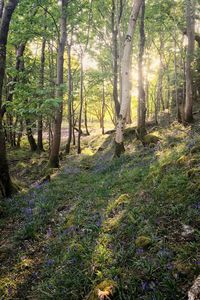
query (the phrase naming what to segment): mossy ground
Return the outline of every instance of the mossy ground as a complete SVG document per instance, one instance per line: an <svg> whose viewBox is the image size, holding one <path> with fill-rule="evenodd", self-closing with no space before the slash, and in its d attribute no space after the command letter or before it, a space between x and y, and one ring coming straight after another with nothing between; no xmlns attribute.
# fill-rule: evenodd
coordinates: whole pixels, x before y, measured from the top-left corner
<svg viewBox="0 0 200 300"><path fill-rule="evenodd" d="M81 156L74 155L66 158L61 169L56 173L51 182L22 193L14 198L6 201L2 205L0 257L2 266L0 281L0 294L2 299L84 299L103 282L110 280L116 283L117 288L111 299L122 300L147 300L154 299L158 300L187 299L187 292L193 281L199 275L200 257L199 249L200 245L199 229L200 221L200 176L196 176L200 163L200 152L191 150L200 145L199 135L175 123L167 129L159 129L153 133L162 139L153 147L145 147L133 137L134 142L129 138L126 145L126 153L117 159L113 159L113 148L110 137L90 138L85 139L85 150ZM193 228L193 234L188 236L183 234L183 224Z"/></svg>

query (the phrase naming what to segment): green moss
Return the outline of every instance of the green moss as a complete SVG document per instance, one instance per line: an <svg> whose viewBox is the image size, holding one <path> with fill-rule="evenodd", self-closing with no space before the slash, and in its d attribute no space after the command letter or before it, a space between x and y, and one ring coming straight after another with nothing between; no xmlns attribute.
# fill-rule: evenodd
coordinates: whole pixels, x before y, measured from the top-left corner
<svg viewBox="0 0 200 300"><path fill-rule="evenodd" d="M179 261L175 261L177 262L174 262L174 266L176 271L181 274L187 274L191 272L191 265L184 262Z"/></svg>
<svg viewBox="0 0 200 300"><path fill-rule="evenodd" d="M137 248L146 248L151 245L152 241L150 237L144 236L141 236L137 237L137 238L135 242Z"/></svg>
<svg viewBox="0 0 200 300"><path fill-rule="evenodd" d="M156 144L160 141L160 138L152 134L148 134L144 136L143 140L144 144L150 146L151 144L151 147Z"/></svg>

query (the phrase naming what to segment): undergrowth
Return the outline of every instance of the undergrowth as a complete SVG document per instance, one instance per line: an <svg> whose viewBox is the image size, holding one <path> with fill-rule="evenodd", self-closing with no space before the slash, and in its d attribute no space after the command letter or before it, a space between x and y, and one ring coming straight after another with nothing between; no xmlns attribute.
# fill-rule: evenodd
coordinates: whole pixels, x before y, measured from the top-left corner
<svg viewBox="0 0 200 300"><path fill-rule="evenodd" d="M41 185L5 202L3 206L4 215L1 225L3 245L0 249L0 256L3 266L0 281L0 294L3 299L87 299L98 299L94 292L96 287L107 280L117 285L112 299L121 300L138 299L155 300L187 299L187 292L193 281L199 273L200 258L199 247L200 204L199 200L200 182L200 152L195 150L200 144L199 137L189 129L185 129L179 125L175 124L168 129L159 129L154 134L161 138L154 147L144 147L137 141L127 140L126 153L119 159L112 159L112 145L109 138L103 140L104 146L99 152L98 138L90 141L90 150L85 149L84 154L67 158L66 162L50 183ZM11 232L7 237L3 237L5 225L9 219ZM190 229L190 233L185 232L185 225Z"/></svg>

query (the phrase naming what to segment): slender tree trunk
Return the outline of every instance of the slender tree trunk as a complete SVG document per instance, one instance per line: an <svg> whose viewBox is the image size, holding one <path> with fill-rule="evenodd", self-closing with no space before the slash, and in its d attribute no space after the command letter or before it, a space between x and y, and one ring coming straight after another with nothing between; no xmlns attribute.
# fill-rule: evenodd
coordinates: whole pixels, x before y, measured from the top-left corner
<svg viewBox="0 0 200 300"><path fill-rule="evenodd" d="M102 124L101 122L102 133L104 136L105 132L104 122L105 112L105 88L104 81L103 79L102 90Z"/></svg>
<svg viewBox="0 0 200 300"><path fill-rule="evenodd" d="M142 5L141 8L141 13L140 32L140 48L139 52L138 69L139 76L138 77L138 85L139 91L138 96L139 94L138 109L138 124L137 128L139 137L143 138L146 133L146 103L144 85L143 65L143 60L145 45L145 33L144 29L145 9L145 0L144 0Z"/></svg>
<svg viewBox="0 0 200 300"><path fill-rule="evenodd" d="M4 5L4 0L0 0L0 22L2 17L3 13Z"/></svg>
<svg viewBox="0 0 200 300"><path fill-rule="evenodd" d="M61 127L62 123L63 107L63 86L62 88L63 83L64 63L64 52L66 40L66 14L65 10L68 3L68 0L58 0L58 4L60 7L60 11L61 15L60 20L60 34L58 46L57 65L57 84L56 97L61 99L62 101L57 110L55 114L54 129L53 141L51 149L51 152L49 160L49 166L54 168L58 168L59 166L59 154L61 138Z"/></svg>
<svg viewBox="0 0 200 300"><path fill-rule="evenodd" d="M66 154L69 154L70 152L70 148L72 137L72 125L73 127L72 120L72 82L71 65L71 44L68 43L67 47L68 65L68 140L66 145L66 149L65 150Z"/></svg>
<svg viewBox="0 0 200 300"><path fill-rule="evenodd" d="M191 65L193 60L194 48L194 43L195 39L194 32L194 0L185 0L186 6L186 12L187 32L188 42L186 60L186 95L184 111L184 120L187 124L193 121L193 103L192 82L192 69Z"/></svg>
<svg viewBox="0 0 200 300"><path fill-rule="evenodd" d="M35 152L37 149L37 145L34 137L32 132L31 123L29 119L26 119L26 129L28 140L30 147L31 151Z"/></svg>
<svg viewBox="0 0 200 300"><path fill-rule="evenodd" d="M20 148L21 144L21 140L23 133L23 122L24 121L20 120L19 132L18 133L16 147L19 148Z"/></svg>
<svg viewBox="0 0 200 300"><path fill-rule="evenodd" d="M44 80L45 62L45 53L46 43L46 39L47 38L43 37L42 44L41 52L40 67L40 85L42 90L44 87ZM42 114L40 114L38 120L38 124L37 141L37 146L39 151L44 151L43 142L43 121Z"/></svg>
<svg viewBox="0 0 200 300"><path fill-rule="evenodd" d="M48 61L49 67L49 80L51 83L51 93L50 93L52 98L56 97L55 96L55 74L54 76L55 70L55 66L54 57L53 46L51 42L50 41L48 45L49 51ZM52 117L50 116L48 120L48 135L49 149L49 153L51 152L51 148L53 139L52 128Z"/></svg>
<svg viewBox="0 0 200 300"><path fill-rule="evenodd" d="M124 48L123 52L122 65L122 101L121 105L120 112L117 122L116 131L115 144L116 142L115 154L116 156L120 156L123 151L124 153L123 135L126 118L128 108L130 99L129 95L130 91L130 75L131 57L133 41L133 37L136 26L136 23L141 6L143 2L143 0L134 0L133 3L132 10L130 16L127 35L126 36Z"/></svg>
<svg viewBox="0 0 200 300"><path fill-rule="evenodd" d="M75 128L75 115L74 102L72 98L72 133L73 145L75 146L76 145L76 141Z"/></svg>
<svg viewBox="0 0 200 300"><path fill-rule="evenodd" d="M6 63L7 41L9 29L10 22L12 17L12 15L18 3L18 0L11 0L9 1L8 1L4 9L3 10L0 27L0 188L2 195L7 197L10 196L13 191L13 186L10 178L6 152L6 148L4 131L2 119L3 118L2 109L2 103L3 85L5 73Z"/></svg>
<svg viewBox="0 0 200 300"><path fill-rule="evenodd" d="M118 98L118 38L117 40L118 34L118 30L116 27L115 22L116 24L115 17L115 11L116 9L115 4L115 0L112 0L112 38L113 56L113 98L114 100L116 117L120 116L119 115L120 109L120 104Z"/></svg>
<svg viewBox="0 0 200 300"><path fill-rule="evenodd" d="M178 77L177 66L177 43L176 41L177 35L175 30L174 43L174 78L175 94L176 110L176 114L177 120L180 124L182 121L180 107L178 93L178 82L177 75Z"/></svg>
<svg viewBox="0 0 200 300"><path fill-rule="evenodd" d="M150 110L149 95L149 83L148 78L145 85L145 91L146 105L146 110L147 120L149 118L150 114Z"/></svg>
<svg viewBox="0 0 200 300"><path fill-rule="evenodd" d="M158 112L160 112L162 108L162 112L165 109L163 101L163 69L162 62L159 69L159 71L157 85L157 96L156 94L157 108Z"/></svg>
<svg viewBox="0 0 200 300"><path fill-rule="evenodd" d="M88 128L88 124L87 111L87 99L85 99L85 107L84 111L85 119L85 123L86 135L90 136L88 135L90 135Z"/></svg>
<svg viewBox="0 0 200 300"><path fill-rule="evenodd" d="M81 140L82 128L81 130L82 118L83 102L83 54L81 51L81 66L80 83L80 105L79 118L78 135L77 152L79 155L81 152Z"/></svg>

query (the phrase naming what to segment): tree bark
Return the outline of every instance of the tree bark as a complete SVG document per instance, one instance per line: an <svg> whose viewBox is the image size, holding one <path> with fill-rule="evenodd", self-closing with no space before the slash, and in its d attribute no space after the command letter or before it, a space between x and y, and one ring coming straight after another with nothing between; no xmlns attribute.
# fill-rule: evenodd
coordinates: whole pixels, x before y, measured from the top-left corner
<svg viewBox="0 0 200 300"><path fill-rule="evenodd" d="M44 87L44 80L45 62L45 53L46 43L46 39L47 38L43 37L42 44L41 52L40 65L40 86L42 90ZM44 151L43 142L43 119L42 114L40 114L38 120L38 124L37 141L37 145L38 151Z"/></svg>
<svg viewBox="0 0 200 300"><path fill-rule="evenodd" d="M68 43L67 45L67 49L68 65L68 140L66 145L66 149L65 150L66 154L69 154L70 152L70 148L72 137L72 102L72 82L71 65L71 44Z"/></svg>
<svg viewBox="0 0 200 300"><path fill-rule="evenodd" d="M145 0L144 0L141 7L141 13L140 32L140 47L139 51L138 68L138 90L139 88L138 99L138 123L137 128L139 137L142 139L146 133L146 127L145 129L146 123L146 101L145 97L146 97L144 88L144 84L143 65L143 60L145 45L145 33L144 28L145 8Z"/></svg>
<svg viewBox="0 0 200 300"><path fill-rule="evenodd" d="M135 0L134 2L133 0L132 10L130 16L127 35L126 35L124 47L123 51L122 66L122 100L119 117L118 117L116 129L116 135L115 140L116 146L115 151L115 155L119 157L124 150L123 137L124 127L129 104L130 100L129 94L130 92L130 75L131 57L133 41L133 37L136 26L136 23L141 6L143 2L143 0Z"/></svg>
<svg viewBox="0 0 200 300"><path fill-rule="evenodd" d="M78 134L77 149L77 153L80 154L81 152L81 140L82 128L81 130L82 118L83 102L83 54L81 49L81 66L80 83L80 104L79 119Z"/></svg>
<svg viewBox="0 0 200 300"><path fill-rule="evenodd" d="M31 151L35 152L38 149L37 146L35 139L32 132L31 124L29 119L26 119L26 129L28 140L30 147Z"/></svg>
<svg viewBox="0 0 200 300"><path fill-rule="evenodd" d="M19 131L18 133L16 147L19 148L20 148L21 144L21 140L23 132L23 122L24 121L20 120Z"/></svg>
<svg viewBox="0 0 200 300"><path fill-rule="evenodd" d="M112 22L112 36L113 60L113 96L115 107L115 111L116 117L118 117L120 112L120 104L118 98L118 38L117 40L118 34L118 30L116 25L114 24L116 23L115 18L115 0L112 0L112 18L111 16Z"/></svg>
<svg viewBox="0 0 200 300"><path fill-rule="evenodd" d="M193 121L193 103L192 82L192 67L191 67L193 59L194 49L194 43L195 39L194 30L194 0L185 0L186 8L186 12L187 32L188 42L186 58L186 95L184 111L184 120L187 124Z"/></svg>
<svg viewBox="0 0 200 300"><path fill-rule="evenodd" d="M105 88L104 81L103 79L102 92L102 120L101 125L102 133L104 136L105 132L104 122L105 112Z"/></svg>
<svg viewBox="0 0 200 300"><path fill-rule="evenodd" d="M3 13L4 5L4 0L0 0L0 22L2 17Z"/></svg>
<svg viewBox="0 0 200 300"><path fill-rule="evenodd" d="M2 105L3 83L5 74L6 62L7 39L8 37L9 27L13 12L14 12L18 3L18 0L11 0L9 1L8 1L3 11L0 28L0 189L3 196L8 197L11 195L14 189L10 178L9 172L9 168L7 160L6 149L5 138L2 120Z"/></svg>
<svg viewBox="0 0 200 300"><path fill-rule="evenodd" d="M90 135L88 128L88 123L87 110L88 112L87 107L87 99L85 99L85 107L84 111L85 119L85 123L86 135L90 136L88 135Z"/></svg>
<svg viewBox="0 0 200 300"><path fill-rule="evenodd" d="M57 64L57 84L56 97L61 99L62 101L59 106L55 114L54 127L53 141L49 160L49 166L54 168L58 168L59 166L59 154L61 138L61 127L62 123L63 107L63 84L64 62L64 52L66 40L66 14L65 10L67 6L68 2L68 0L58 0L58 4L60 7L60 11L61 15L60 20L60 33L58 45Z"/></svg>

